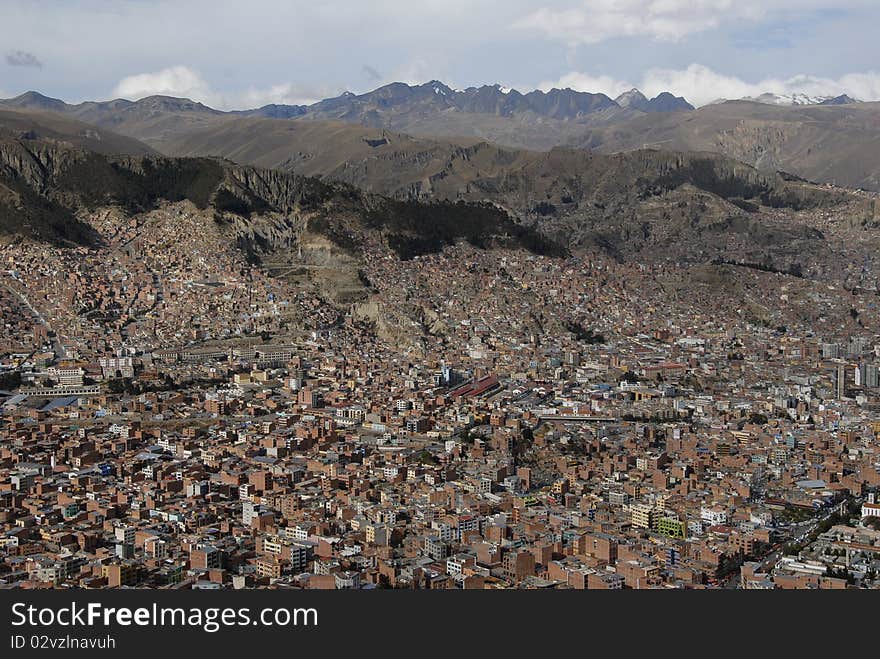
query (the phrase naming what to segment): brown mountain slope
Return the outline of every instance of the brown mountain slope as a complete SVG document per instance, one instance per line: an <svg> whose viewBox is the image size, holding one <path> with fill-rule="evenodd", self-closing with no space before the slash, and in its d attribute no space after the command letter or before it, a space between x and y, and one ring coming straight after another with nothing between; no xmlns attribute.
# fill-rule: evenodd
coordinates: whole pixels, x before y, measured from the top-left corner
<svg viewBox="0 0 880 659"><path fill-rule="evenodd" d="M779 190L807 190L806 186L790 186L773 173L760 171L719 155L651 150L617 154L602 154L580 149L555 148L549 151L530 151L511 149L473 140L449 141L421 139L388 131L335 122L242 119L216 125L169 142L164 146L175 156L218 156L242 163L346 182L361 188L401 198L491 201L525 213L542 204L554 204L564 211L584 202L604 204L623 192L649 190L667 176L677 177L676 186L687 181L725 198L753 197ZM716 175L733 182L723 187L715 179ZM701 173L694 163L708 165Z"/></svg>
<svg viewBox="0 0 880 659"><path fill-rule="evenodd" d="M769 172L786 171L816 182L880 191L880 103L864 103L848 105L780 107L748 102L728 102L685 112L625 115L626 110L593 113L579 120L562 120L524 115L509 117L490 114L451 112L395 116L372 125L363 134L335 128L327 138L330 152L338 151L341 138L384 136L382 129L412 136L416 141L450 142L468 147L479 139L511 149L547 150L560 145L612 153L650 148L687 152L702 151L722 154ZM290 120L267 120L246 129L248 118L229 122L226 116L176 115L172 118L154 118L151 123L131 122L117 128L169 153L180 153L182 148L213 145L217 152L231 148L222 144L227 139L251 161L259 150L262 165L287 167L286 158L298 159L297 153L282 155L289 140L316 143L328 123L306 117ZM248 148L242 140L247 132L256 143ZM309 173L326 171L324 160ZM314 122L319 125L306 128L297 126ZM273 126L265 121L279 121L283 126ZM165 126L160 135L154 124ZM316 153L318 149L305 148L307 153ZM267 134L256 136L258 130Z"/></svg>
<svg viewBox="0 0 880 659"><path fill-rule="evenodd" d="M143 212L162 202L190 201L199 209L214 208L216 221L235 227L229 233L250 255L292 244L304 225L354 254L371 241L381 241L405 257L441 250L443 246L462 240L481 246L516 245L543 253L564 254L566 249L545 239L536 229L519 224L505 212L488 204L402 201L360 191L350 186L273 170L257 169L206 158L170 158L162 156L109 156L48 141L10 138L0 140L0 235L35 238L56 244L92 244L97 239L78 215L102 206L116 206L127 212Z"/></svg>
<svg viewBox="0 0 880 659"><path fill-rule="evenodd" d="M470 139L484 140L510 148L545 150L579 139L590 128L604 126L642 116L642 113L628 108L610 107L572 119L548 117L529 111L510 116L480 112L465 112L454 110L398 114L372 113L338 116L314 113L301 116L295 121L329 120L339 120L376 128L382 128L425 138L459 141Z"/></svg>
<svg viewBox="0 0 880 659"><path fill-rule="evenodd" d="M780 107L748 102L728 102L673 115L646 115L626 122L589 129L582 138L571 141L570 146L591 148L605 152L617 152L650 147L684 151L711 151L723 154L768 171L784 170L815 181L880 191L880 103L861 103L849 105Z"/></svg>
<svg viewBox="0 0 880 659"><path fill-rule="evenodd" d="M841 275L840 262L816 227L815 218L841 208L857 225L871 227L878 221L875 204L868 199L784 178L717 154L646 150L607 155L580 149L555 148L548 152L507 149L483 142L467 144L414 138L388 131L332 122L289 122L244 120L217 126L166 145L180 155L219 155L233 160L346 182L357 187L403 199L487 201L502 207L528 225L533 225L574 249L600 249L622 259L670 259L689 262L730 261L774 270Z"/></svg>
<svg viewBox="0 0 880 659"><path fill-rule="evenodd" d="M35 92L28 92L17 97L0 101L0 109L11 109L25 111L49 112L144 141L160 152L165 141L226 120L233 119L235 115L218 111L191 100L162 96L152 96L134 102L123 99L100 102L89 101L78 104L68 104L60 100L49 98Z"/></svg>
<svg viewBox="0 0 880 659"><path fill-rule="evenodd" d="M278 268L293 260L303 232L320 236L354 257L383 245L405 258L437 251L461 240L479 247L518 246L546 254L603 252L625 262L728 263L826 281L838 281L875 289L874 268L863 269L880 247L877 235L880 213L872 197L786 180L716 154L643 151L608 156L579 150L555 149L547 153L507 150L483 143L468 146L436 144L433 151L399 149L365 164L384 167L387 182L395 183L395 170L433 172L393 199L340 183L268 169L258 169L205 158L111 157L39 140L0 139L0 234L31 237L61 244L91 244L96 240L79 214L104 206L114 206L137 213L161 203L188 200L200 209L212 209L231 239L253 258L270 258ZM339 171L357 181L364 172L350 165Z"/></svg>
<svg viewBox="0 0 880 659"><path fill-rule="evenodd" d="M479 141L467 138L457 143L413 137L382 129L375 129L347 123L327 121L290 121L250 118L223 122L167 142L163 147L170 156L218 156L244 164L285 170L311 176L326 176L355 183L367 189L397 193L445 166L451 153L462 146L471 146ZM354 174L355 169L370 169L369 175Z"/></svg>
<svg viewBox="0 0 880 659"><path fill-rule="evenodd" d="M50 112L25 111L0 108L0 137L19 137L27 139L58 142L104 154L121 154L144 155L157 153L151 147L133 138L83 122Z"/></svg>

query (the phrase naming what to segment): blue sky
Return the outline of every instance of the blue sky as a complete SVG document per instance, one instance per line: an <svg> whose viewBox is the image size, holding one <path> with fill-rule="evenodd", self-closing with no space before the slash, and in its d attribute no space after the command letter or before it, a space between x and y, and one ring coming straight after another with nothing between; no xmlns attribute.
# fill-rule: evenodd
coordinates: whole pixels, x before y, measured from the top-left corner
<svg viewBox="0 0 880 659"><path fill-rule="evenodd" d="M766 92L829 95L847 93L862 100L880 100L880 43L875 34L880 21L880 2L869 0L412 0L247 0L4 0L0 28L0 96L10 96L32 89L73 102L89 99L137 98L154 93L187 96L221 108L255 107L266 103L304 103L347 91L362 92L394 79L412 83L440 79L455 87L497 83L523 90L560 86L615 95L635 86L652 95L667 89L699 105L720 98L734 98Z"/></svg>

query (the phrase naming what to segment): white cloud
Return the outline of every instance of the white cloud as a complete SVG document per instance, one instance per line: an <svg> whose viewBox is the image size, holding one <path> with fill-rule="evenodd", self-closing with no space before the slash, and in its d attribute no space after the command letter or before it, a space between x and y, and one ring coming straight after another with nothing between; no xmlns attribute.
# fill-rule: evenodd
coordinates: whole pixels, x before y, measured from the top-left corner
<svg viewBox="0 0 880 659"><path fill-rule="evenodd" d="M281 83L265 88L251 88L235 93L219 93L195 70L187 66L179 65L166 68L159 71L134 75L124 78L114 87L113 96L135 100L154 95L163 95L188 98L218 109L248 109L270 104L308 104L335 94L339 91L331 88L302 89L288 83Z"/></svg>
<svg viewBox="0 0 880 659"><path fill-rule="evenodd" d="M668 91L686 98L694 105L703 105L719 99L736 99L748 96L756 96L765 92L781 93L783 84L775 82L763 81L751 84L736 77L718 73L703 65L692 64L683 70L663 69L654 69L647 71L641 84L646 94L654 95L663 91Z"/></svg>
<svg viewBox="0 0 880 659"><path fill-rule="evenodd" d="M447 81L453 83L447 71L444 58L440 57L431 60L421 57L415 57L404 62L392 70L390 74L371 84L370 88L396 82L401 82L411 85L418 85L434 80Z"/></svg>
<svg viewBox="0 0 880 659"><path fill-rule="evenodd" d="M134 75L123 78L115 87L113 94L118 97L136 100L153 95L162 95L184 97L210 104L216 101L216 96L206 81L194 70L185 66L173 66L159 71Z"/></svg>
<svg viewBox="0 0 880 659"><path fill-rule="evenodd" d="M578 7L563 9L543 7L515 21L513 27L540 33L551 39L560 41L572 46L596 43L619 37L645 37L663 41L678 41L688 35L717 28L730 23L754 23L784 12L802 12L820 9L837 9L844 5L855 6L865 4L862 0L754 0L583 0Z"/></svg>
<svg viewBox="0 0 880 659"><path fill-rule="evenodd" d="M851 73L835 79L804 74L785 79L769 77L755 82L747 82L737 77L720 74L702 65L693 64L683 70L655 69L647 72L642 83L645 93L655 94L665 90L673 91L678 95L683 95L696 105L702 105L721 98L732 99L759 95L766 92L784 95L802 94L813 97L846 94L858 99L867 101L880 100L880 72Z"/></svg>
<svg viewBox="0 0 880 659"><path fill-rule="evenodd" d="M568 88L579 91L585 91L595 93L603 93L614 99L621 94L635 87L635 85L623 80L618 80L609 76L600 75L596 76L579 72L571 72L554 81L545 81L539 84L537 88L546 91L555 88L564 89Z"/></svg>
<svg viewBox="0 0 880 659"><path fill-rule="evenodd" d="M228 99L219 107L237 109L246 109L255 108L270 104L303 105L311 104L328 97L338 95L340 90L332 88L301 88L288 83L282 83L264 89L258 88L250 88L244 92L236 95L232 99Z"/></svg>
<svg viewBox="0 0 880 659"><path fill-rule="evenodd" d="M754 82L748 82L734 76L725 75L699 64L692 64L685 69L650 69L637 84L604 76L594 76L573 71L554 81L544 81L538 87L542 89L570 87L579 91L601 92L613 97L633 87L637 87L649 97L665 91L684 97L698 107L719 99L737 99L769 92L784 95L833 96L847 94L856 99L866 101L880 100L880 72L850 73L835 79L802 74L786 79L768 78Z"/></svg>

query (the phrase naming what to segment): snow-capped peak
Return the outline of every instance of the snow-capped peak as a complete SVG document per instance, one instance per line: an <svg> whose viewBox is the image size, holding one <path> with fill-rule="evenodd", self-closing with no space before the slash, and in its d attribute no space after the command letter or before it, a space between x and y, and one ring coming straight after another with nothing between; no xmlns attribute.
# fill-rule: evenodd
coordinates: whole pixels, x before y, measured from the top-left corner
<svg viewBox="0 0 880 659"><path fill-rule="evenodd" d="M648 102L648 100L640 90L634 88L619 95L615 100L616 103L622 107L637 107Z"/></svg>
<svg viewBox="0 0 880 659"><path fill-rule="evenodd" d="M835 97L829 96L813 96L802 93L780 94L769 92L755 97L747 97L741 100L751 101L771 105L789 106L808 105L818 105Z"/></svg>
<svg viewBox="0 0 880 659"><path fill-rule="evenodd" d="M435 94L440 95L447 96L449 89L446 85L436 80L434 80L427 84L429 84Z"/></svg>

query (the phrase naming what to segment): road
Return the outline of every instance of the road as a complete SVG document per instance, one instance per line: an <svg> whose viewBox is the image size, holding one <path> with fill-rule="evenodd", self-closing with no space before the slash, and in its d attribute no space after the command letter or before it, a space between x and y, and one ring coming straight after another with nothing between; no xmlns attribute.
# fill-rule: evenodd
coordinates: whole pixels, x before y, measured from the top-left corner
<svg viewBox="0 0 880 659"><path fill-rule="evenodd" d="M821 523L827 520L838 511L836 506L820 518L793 524L787 530L794 531L788 542L802 543L810 537ZM771 547L771 552L760 561L761 572L770 573L784 554L784 543L780 542ZM740 570L736 570L722 585L723 588L740 588Z"/></svg>

